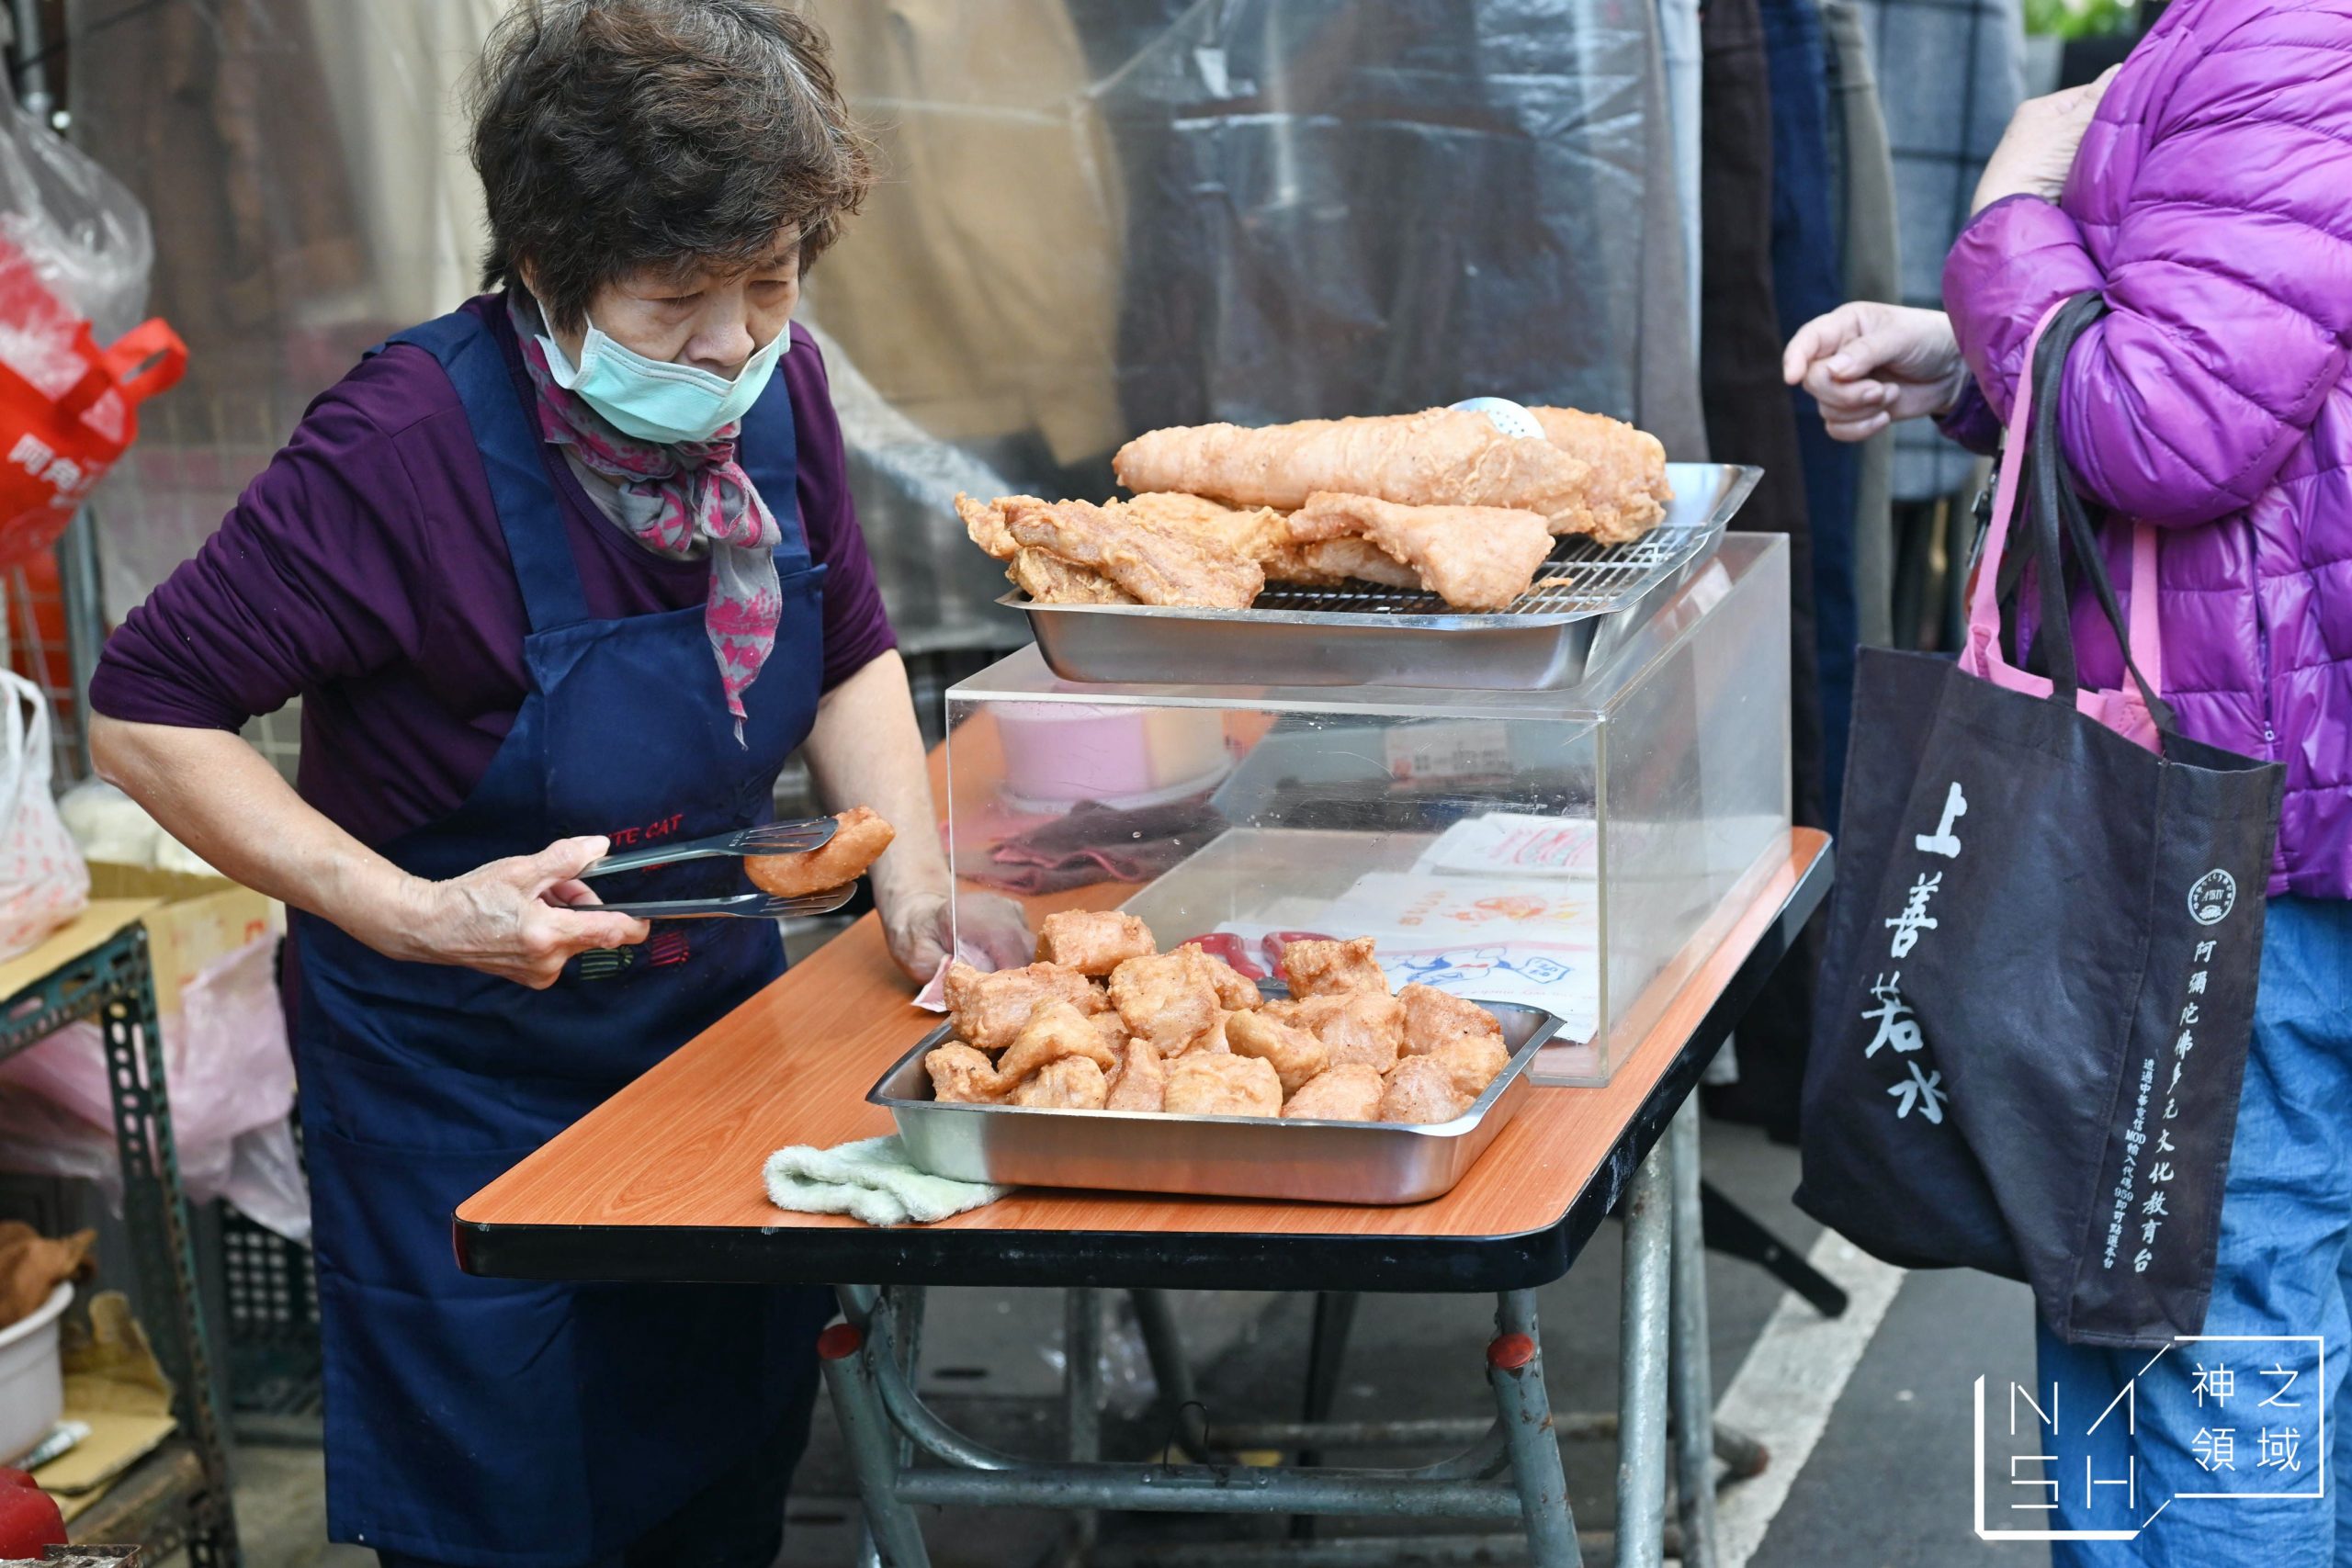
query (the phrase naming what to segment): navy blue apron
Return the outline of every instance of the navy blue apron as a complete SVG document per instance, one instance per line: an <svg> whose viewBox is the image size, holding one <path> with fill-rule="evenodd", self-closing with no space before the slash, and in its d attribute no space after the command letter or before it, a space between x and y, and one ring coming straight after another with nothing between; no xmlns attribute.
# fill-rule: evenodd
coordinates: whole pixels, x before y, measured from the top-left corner
<svg viewBox="0 0 2352 1568"><path fill-rule="evenodd" d="M296 1037L322 1318L329 1520L332 1537L441 1562L501 1568L575 1568L616 1554L789 1419L803 1419L814 1388L813 1337L831 1303L809 1290L716 1285L572 1285L466 1277L454 1264L449 1229L455 1206L782 973L781 935L769 921L664 922L641 948L578 958L544 993L468 970L388 960L324 921L298 915ZM460 311L392 338L430 351L456 386L469 417L527 610L529 692L488 771L461 807L381 850L409 873L438 880L575 835L695 838L765 820L780 766L811 728L820 690L820 583L797 515L793 411L779 376L743 422L741 460L779 523L783 615L774 653L748 692L742 745L725 705L700 606L616 620L591 620L551 477L561 456L542 446L500 341L479 317ZM631 896L692 892L679 881L729 862L642 876Z"/></svg>

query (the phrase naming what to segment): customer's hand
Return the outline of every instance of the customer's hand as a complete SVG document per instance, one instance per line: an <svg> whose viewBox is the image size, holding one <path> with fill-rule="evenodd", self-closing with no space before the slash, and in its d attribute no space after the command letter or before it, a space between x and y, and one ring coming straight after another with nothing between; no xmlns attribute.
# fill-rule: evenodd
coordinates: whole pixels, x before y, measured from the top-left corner
<svg viewBox="0 0 2352 1568"><path fill-rule="evenodd" d="M876 893L886 940L894 961L910 977L926 984L950 953L959 949L978 966L990 970L1022 966L1034 959L1035 944L1020 905L991 894L967 893L952 902L944 890L923 890L886 901Z"/></svg>
<svg viewBox="0 0 2352 1568"><path fill-rule="evenodd" d="M2012 195L2030 195L2054 202L2062 194L2085 134L2120 67L2111 67L2091 83L2020 103L1980 179L1972 208L1972 214Z"/></svg>
<svg viewBox="0 0 2352 1568"><path fill-rule="evenodd" d="M594 837L561 840L536 855L496 861L454 879L437 882L412 879L367 928L354 932L391 957L473 968L538 990L553 986L569 959L582 952L640 944L650 932L646 921L597 910L597 897L578 874L607 852L608 840Z"/></svg>
<svg viewBox="0 0 2352 1568"><path fill-rule="evenodd" d="M1940 311L1857 300L1802 326L1784 350L1783 374L1788 385L1801 386L1817 400L1827 433L1839 441L1860 442L1897 421L1949 412L1967 387L1969 375L1948 317Z"/></svg>

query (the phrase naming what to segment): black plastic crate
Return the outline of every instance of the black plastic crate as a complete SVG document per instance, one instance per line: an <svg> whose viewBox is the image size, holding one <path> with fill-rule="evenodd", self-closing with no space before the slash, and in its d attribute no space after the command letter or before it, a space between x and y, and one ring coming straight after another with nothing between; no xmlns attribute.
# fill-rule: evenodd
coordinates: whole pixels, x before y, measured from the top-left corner
<svg viewBox="0 0 2352 1568"><path fill-rule="evenodd" d="M244 1441L315 1441L321 1404L322 1362L315 1271L311 1248L269 1231L224 1202L218 1205L225 1324L220 1336L227 1349L229 1404L236 1435Z"/></svg>

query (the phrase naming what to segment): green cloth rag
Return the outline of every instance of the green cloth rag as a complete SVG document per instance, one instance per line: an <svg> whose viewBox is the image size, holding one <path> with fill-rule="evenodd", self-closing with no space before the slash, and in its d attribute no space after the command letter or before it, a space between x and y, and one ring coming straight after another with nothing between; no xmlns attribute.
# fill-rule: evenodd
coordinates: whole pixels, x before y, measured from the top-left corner
<svg viewBox="0 0 2352 1568"><path fill-rule="evenodd" d="M996 1201L1008 1188L933 1176L914 1167L897 1134L845 1144L831 1150L800 1145L777 1150L766 1161L763 1175L768 1197L777 1207L793 1212L848 1214L875 1226L933 1222Z"/></svg>

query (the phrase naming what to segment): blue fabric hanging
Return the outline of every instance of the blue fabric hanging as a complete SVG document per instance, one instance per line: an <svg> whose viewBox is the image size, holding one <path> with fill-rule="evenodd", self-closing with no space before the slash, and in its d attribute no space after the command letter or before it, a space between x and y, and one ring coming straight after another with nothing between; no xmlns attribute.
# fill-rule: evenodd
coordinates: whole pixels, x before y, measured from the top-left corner
<svg viewBox="0 0 2352 1568"><path fill-rule="evenodd" d="M1842 269L1832 210L1826 42L1815 0L1760 0L1770 77L1773 178L1772 262L1780 333L1784 340L1806 321L1843 303ZM1830 829L1835 829L1849 733L1857 626L1853 548L1859 450L1829 439L1812 397L1794 389L1801 457L1814 547L1812 564L1824 734L1825 800Z"/></svg>

